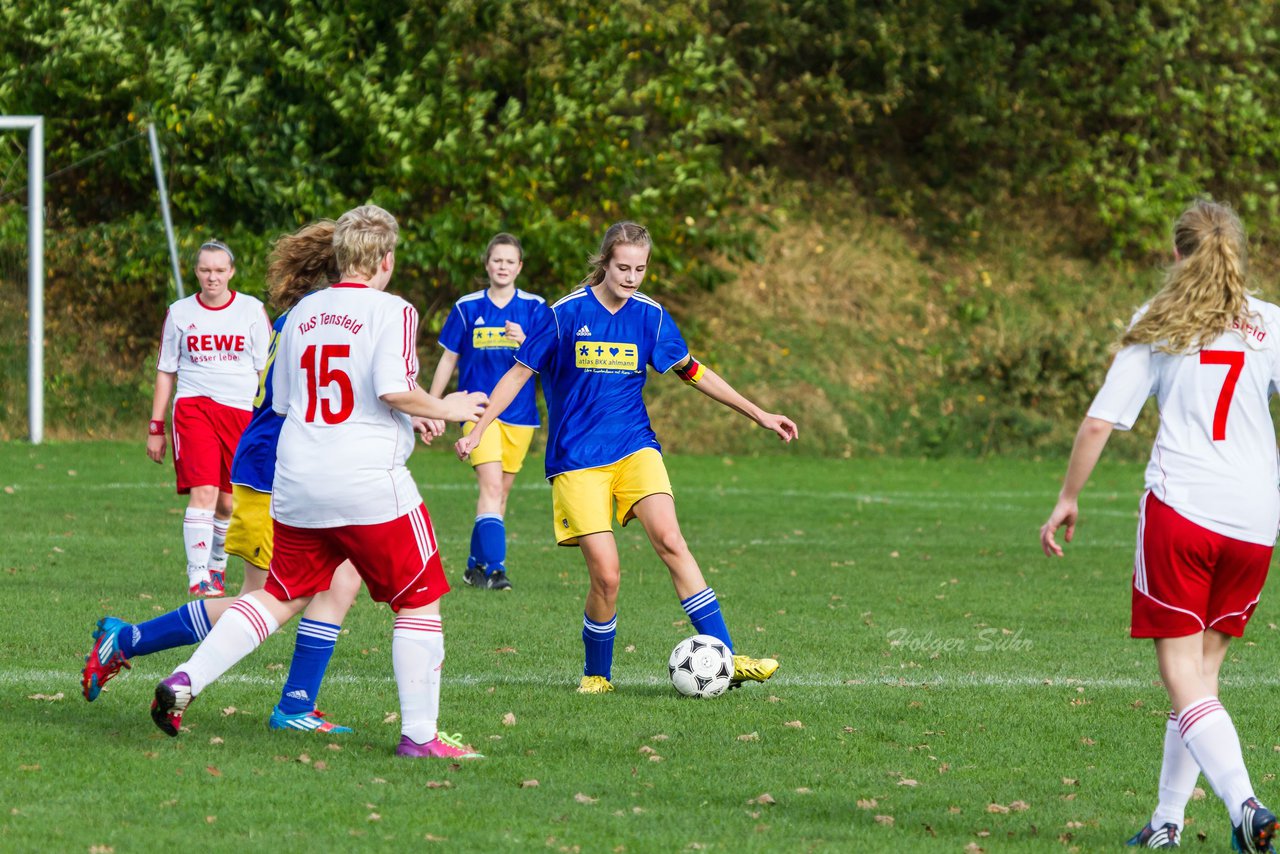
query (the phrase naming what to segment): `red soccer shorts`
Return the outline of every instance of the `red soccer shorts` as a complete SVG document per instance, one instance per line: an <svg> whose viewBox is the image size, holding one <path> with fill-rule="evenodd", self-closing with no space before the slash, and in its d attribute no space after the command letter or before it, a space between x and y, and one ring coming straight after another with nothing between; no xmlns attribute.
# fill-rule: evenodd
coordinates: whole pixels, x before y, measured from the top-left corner
<svg viewBox="0 0 1280 854"><path fill-rule="evenodd" d="M350 559L365 582L373 599L390 605L393 611L423 607L441 598L450 588L445 578L435 535L425 505L420 504L418 508L403 516L385 523L312 529L294 527L275 520L274 525L274 549L265 590L281 601L310 596L328 589L335 570L344 559Z"/></svg>
<svg viewBox="0 0 1280 854"><path fill-rule="evenodd" d="M226 406L206 397L192 397L178 399L174 405L172 439L178 494L188 494L194 486L218 486L221 492L231 493L230 471L236 447L251 418L252 412Z"/></svg>
<svg viewBox="0 0 1280 854"><path fill-rule="evenodd" d="M1133 583L1131 636L1139 638L1182 637L1211 628L1239 638L1255 608L1268 573L1273 547L1233 539L1206 529L1186 519L1149 492L1142 501Z"/></svg>

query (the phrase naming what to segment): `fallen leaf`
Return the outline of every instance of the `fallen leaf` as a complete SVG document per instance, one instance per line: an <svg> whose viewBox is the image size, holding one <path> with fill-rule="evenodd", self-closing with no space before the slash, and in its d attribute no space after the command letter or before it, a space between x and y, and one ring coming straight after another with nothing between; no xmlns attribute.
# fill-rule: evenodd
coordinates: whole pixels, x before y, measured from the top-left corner
<svg viewBox="0 0 1280 854"><path fill-rule="evenodd" d="M399 715L395 712L391 712L386 715L383 720L383 724L390 724L395 722L399 719Z"/></svg>
<svg viewBox="0 0 1280 854"><path fill-rule="evenodd" d="M574 798L578 803L587 805L598 803L598 798L594 798L583 793L580 792L575 794Z"/></svg>
<svg viewBox="0 0 1280 854"><path fill-rule="evenodd" d="M1206 799L1206 791L1201 787L1198 786L1193 789L1192 796L1192 800L1198 801Z"/></svg>
<svg viewBox="0 0 1280 854"><path fill-rule="evenodd" d="M889 815L876 815L874 819L876 823L887 826L893 826L895 822L894 817Z"/></svg>
<svg viewBox="0 0 1280 854"><path fill-rule="evenodd" d="M215 823L217 821L217 817L214 815L207 815L205 818L206 823L211 824Z"/></svg>
<svg viewBox="0 0 1280 854"><path fill-rule="evenodd" d="M441 781L436 781L432 780L427 782L425 786L430 789L443 789L452 788L452 782L447 780Z"/></svg>
<svg viewBox="0 0 1280 854"><path fill-rule="evenodd" d="M740 741L759 741L759 736L758 732L752 731L754 732L738 735L737 738Z"/></svg>
<svg viewBox="0 0 1280 854"><path fill-rule="evenodd" d="M919 785L917 780L912 779L908 778L903 778L898 781L897 785L902 786L911 787L915 787Z"/></svg>
<svg viewBox="0 0 1280 854"><path fill-rule="evenodd" d="M237 713L238 709L233 706L228 706L221 710L223 716L229 716Z"/></svg>
<svg viewBox="0 0 1280 854"><path fill-rule="evenodd" d="M334 743L330 743L326 745L326 749L333 751L340 751L343 749L341 745Z"/></svg>
<svg viewBox="0 0 1280 854"><path fill-rule="evenodd" d="M373 784L386 784L388 780L378 777L374 777L376 778L372 778L370 782Z"/></svg>
<svg viewBox="0 0 1280 854"><path fill-rule="evenodd" d="M952 805L948 807L948 813L953 814L960 814L962 811L960 807Z"/></svg>
<svg viewBox="0 0 1280 854"><path fill-rule="evenodd" d="M1079 786L1079 780L1074 778L1063 777L1061 780L1062 784L1068 786Z"/></svg>
<svg viewBox="0 0 1280 854"><path fill-rule="evenodd" d="M297 761L304 764L311 764L311 759L308 754L304 753L298 756Z"/></svg>
<svg viewBox="0 0 1280 854"><path fill-rule="evenodd" d="M1031 808L1027 802L1019 800L1015 800L1009 804L1010 811L1015 812L1025 811Z"/></svg>
<svg viewBox="0 0 1280 854"><path fill-rule="evenodd" d="M64 695L61 691L57 693L50 695L39 693L28 695L28 699L44 701L60 701L64 699Z"/></svg>
<svg viewBox="0 0 1280 854"><path fill-rule="evenodd" d="M798 794L804 795L811 794L811 789L804 787L800 787L794 790Z"/></svg>
<svg viewBox="0 0 1280 854"><path fill-rule="evenodd" d="M513 654L518 652L517 648L506 646L508 647L501 647L496 649L495 652L501 654Z"/></svg>
<svg viewBox="0 0 1280 854"><path fill-rule="evenodd" d="M507 712L502 719L502 725L509 727L516 725L516 716L511 712Z"/></svg>
<svg viewBox="0 0 1280 854"><path fill-rule="evenodd" d="M776 803L776 801L771 794L765 792L753 799L748 800L748 803L752 804L767 805L772 805Z"/></svg>
<svg viewBox="0 0 1280 854"><path fill-rule="evenodd" d="M373 812L367 816L367 820L371 822L381 821L381 814Z"/></svg>
<svg viewBox="0 0 1280 854"><path fill-rule="evenodd" d="M424 840L430 842L447 842L449 838L445 837L441 837L428 833L424 835Z"/></svg>
<svg viewBox="0 0 1280 854"><path fill-rule="evenodd" d="M784 726L792 728L803 728L803 723L798 720L784 722Z"/></svg>
<svg viewBox="0 0 1280 854"><path fill-rule="evenodd" d="M1070 829L1077 829L1085 827L1085 823L1078 821L1068 821L1064 826Z"/></svg>
<svg viewBox="0 0 1280 854"><path fill-rule="evenodd" d="M536 788L540 785L538 780L534 779L524 780L519 783L519 788Z"/></svg>
<svg viewBox="0 0 1280 854"><path fill-rule="evenodd" d="M874 797L869 799L858 799L856 802L856 806L860 809L872 809L878 806L877 800Z"/></svg>
<svg viewBox="0 0 1280 854"><path fill-rule="evenodd" d="M767 699L768 702L775 703L780 702L782 698L772 695L770 695Z"/></svg>
<svg viewBox="0 0 1280 854"><path fill-rule="evenodd" d="M316 761L312 766L315 770L320 771L327 770L327 763L323 761Z"/></svg>
<svg viewBox="0 0 1280 854"><path fill-rule="evenodd" d="M986 808L987 813L1000 814L1007 814L1011 811L1009 807L996 803L989 803Z"/></svg>
<svg viewBox="0 0 1280 854"><path fill-rule="evenodd" d="M964 850L965 854L982 854L985 850L976 843L970 842L965 846Z"/></svg>
<svg viewBox="0 0 1280 854"><path fill-rule="evenodd" d="M655 735L651 737L650 741L659 741L657 742L665 741L669 739L669 735L660 733Z"/></svg>
<svg viewBox="0 0 1280 854"><path fill-rule="evenodd" d="M219 745L224 744L224 740L220 737L215 736L211 738L209 743L212 745Z"/></svg>
<svg viewBox="0 0 1280 854"><path fill-rule="evenodd" d="M38 764L34 764L30 765L19 765L19 770L24 771L37 771L41 770L41 766Z"/></svg>
<svg viewBox="0 0 1280 854"><path fill-rule="evenodd" d="M210 775L214 777L218 777L222 776L222 772L216 766L210 765L206 766L206 770Z"/></svg>
<svg viewBox="0 0 1280 854"><path fill-rule="evenodd" d="M90 854L114 854L115 849L113 847L106 845L92 845L88 850Z"/></svg>

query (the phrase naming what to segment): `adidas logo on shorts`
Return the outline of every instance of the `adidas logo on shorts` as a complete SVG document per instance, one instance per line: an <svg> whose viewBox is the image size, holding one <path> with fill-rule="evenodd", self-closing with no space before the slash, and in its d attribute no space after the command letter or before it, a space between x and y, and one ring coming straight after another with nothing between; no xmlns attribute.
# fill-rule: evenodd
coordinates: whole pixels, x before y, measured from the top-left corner
<svg viewBox="0 0 1280 854"><path fill-rule="evenodd" d="M588 325L585 324L577 330L576 335L578 337L590 336L592 334L589 329Z"/></svg>

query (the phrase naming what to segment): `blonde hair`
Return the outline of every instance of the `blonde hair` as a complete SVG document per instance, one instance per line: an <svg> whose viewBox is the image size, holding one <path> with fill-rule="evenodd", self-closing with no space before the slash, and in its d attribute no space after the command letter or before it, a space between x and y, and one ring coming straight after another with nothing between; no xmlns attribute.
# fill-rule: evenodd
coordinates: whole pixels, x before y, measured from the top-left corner
<svg viewBox="0 0 1280 854"><path fill-rule="evenodd" d="M617 246L622 245L630 245L644 247L652 251L652 240L646 228L628 220L611 225L604 235L598 254L589 257L588 262L592 267L591 272L579 283L591 288L604 280L606 270Z"/></svg>
<svg viewBox="0 0 1280 854"><path fill-rule="evenodd" d="M339 275L334 246L335 221L324 219L308 225L292 233L279 237L272 246L267 275L269 301L278 309L288 310L309 292L337 282Z"/></svg>
<svg viewBox="0 0 1280 854"><path fill-rule="evenodd" d="M394 217L385 210L375 205L364 205L344 213L336 223L333 236L333 244L338 268L341 275L353 274L370 279L376 274L379 263L386 254L394 250L398 241L398 225Z"/></svg>
<svg viewBox="0 0 1280 854"><path fill-rule="evenodd" d="M1162 288L1150 302L1145 313L1119 338L1118 347L1148 343L1160 351L1175 354L1197 351L1239 322L1252 316L1247 307L1247 250L1245 230L1239 218L1228 205L1199 199L1188 207L1175 223L1173 239L1178 258L1166 271Z"/></svg>

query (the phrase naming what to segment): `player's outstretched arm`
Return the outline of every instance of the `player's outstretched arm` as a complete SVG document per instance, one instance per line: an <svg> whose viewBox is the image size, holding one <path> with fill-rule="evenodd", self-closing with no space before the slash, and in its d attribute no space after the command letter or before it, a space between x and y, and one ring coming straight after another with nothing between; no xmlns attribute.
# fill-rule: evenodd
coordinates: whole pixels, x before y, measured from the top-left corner
<svg viewBox="0 0 1280 854"><path fill-rule="evenodd" d="M518 362L499 380L489 397L489 404L470 433L455 442L455 450L460 459L465 459L478 444L485 429L500 416L515 398L528 380L533 376L533 370Z"/></svg>
<svg viewBox="0 0 1280 854"><path fill-rule="evenodd" d="M446 349L444 349L435 370L429 389L429 394L438 398L442 398L457 366L459 354Z"/></svg>
<svg viewBox="0 0 1280 854"><path fill-rule="evenodd" d="M165 414L169 409L170 401L176 385L176 372L157 371L151 418L152 422L164 423L166 419ZM166 446L166 439L162 430L158 435L154 433L148 435L146 450L147 456L158 464L164 461Z"/></svg>
<svg viewBox="0 0 1280 854"><path fill-rule="evenodd" d="M437 419L445 421L477 421L489 398L481 392L456 392L441 398L430 395L419 386L409 391L391 392L381 395L380 399L393 408L408 415L426 419Z"/></svg>
<svg viewBox="0 0 1280 854"><path fill-rule="evenodd" d="M738 412L764 428L777 434L785 443L798 437L798 429L794 422L785 416L765 411L733 388L730 384L707 366L696 363L690 356L672 369L687 382L712 399Z"/></svg>
<svg viewBox="0 0 1280 854"><path fill-rule="evenodd" d="M1112 423L1098 418L1086 417L1078 430L1060 495L1053 511L1040 530L1040 540L1044 553L1048 556L1063 556L1063 548L1056 542L1055 532L1065 526L1065 541L1069 543L1073 540L1078 514L1078 496L1086 484L1105 446L1114 427Z"/></svg>

